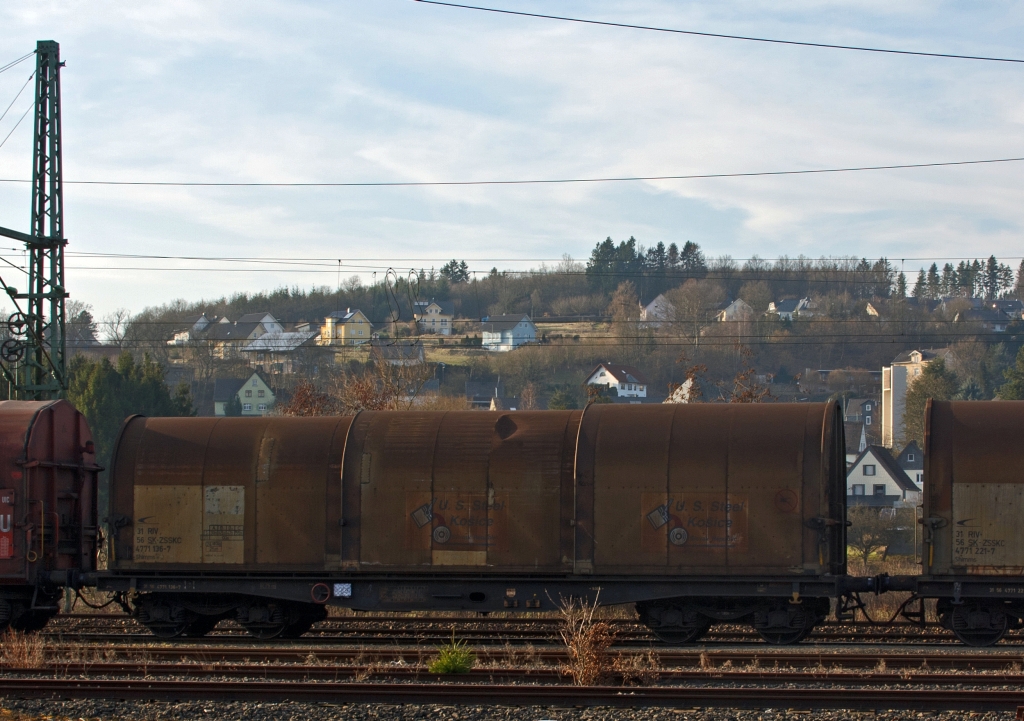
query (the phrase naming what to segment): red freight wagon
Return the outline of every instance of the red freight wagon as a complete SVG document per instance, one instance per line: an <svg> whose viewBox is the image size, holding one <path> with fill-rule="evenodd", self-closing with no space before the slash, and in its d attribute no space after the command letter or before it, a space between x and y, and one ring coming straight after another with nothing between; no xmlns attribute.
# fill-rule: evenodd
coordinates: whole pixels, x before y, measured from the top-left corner
<svg viewBox="0 0 1024 721"><path fill-rule="evenodd" d="M10 626L20 630L40 629L56 611L63 585L77 587L80 572L95 570L97 472L93 441L84 416L65 400L43 402L0 401L0 629Z"/></svg>

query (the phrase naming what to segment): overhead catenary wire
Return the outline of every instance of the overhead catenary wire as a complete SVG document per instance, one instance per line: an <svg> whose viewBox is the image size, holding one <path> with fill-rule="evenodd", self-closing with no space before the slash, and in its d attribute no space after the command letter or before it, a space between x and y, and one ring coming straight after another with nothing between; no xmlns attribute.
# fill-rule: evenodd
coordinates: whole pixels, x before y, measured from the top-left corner
<svg viewBox="0 0 1024 721"><path fill-rule="evenodd" d="M1024 156L989 159L853 166L843 167L740 172L730 172L637 176L618 176L579 178L463 180L441 181L321 181L299 182L267 181L177 181L116 180L63 180L64 185L137 187L292 188L357 188L476 186L503 186L593 183L612 183L769 177L869 172L1014 163L1024 161ZM31 179L11 178L0 178L0 183L31 183Z"/></svg>
<svg viewBox="0 0 1024 721"><path fill-rule="evenodd" d="M20 124L31 110L33 106L30 105L21 116L7 135L0 143L0 148L2 148L7 141L13 134Z"/></svg>
<svg viewBox="0 0 1024 721"><path fill-rule="evenodd" d="M497 14L618 28L721 39L814 48L936 58L1007 63L1024 63L1024 59L1001 57L918 51L898 49L778 39L690 30L570 17L520 11L433 0L414 0L419 3L462 9L486 12Z"/></svg>
<svg viewBox="0 0 1024 721"><path fill-rule="evenodd" d="M16 102L29 83L33 78L36 72L32 72L28 78L11 102L0 116L0 122L1 122Z"/></svg>
<svg viewBox="0 0 1024 721"><path fill-rule="evenodd" d="M34 56L36 51L34 50L25 55L18 58L0 67L0 74L18 65L28 59Z"/></svg>
<svg viewBox="0 0 1024 721"><path fill-rule="evenodd" d="M304 258L293 256L282 257L266 256L204 256L74 251L68 250L65 255L91 257L141 259L217 261L221 262L265 262L302 264L316 262L334 263L339 260L335 257L310 257ZM374 261L386 261L393 264L398 260L404 263L421 262L446 263L453 259L447 256L431 258L401 257L379 257L341 258L344 264ZM754 256L749 258L729 257L733 262L750 261L755 260L765 262L809 260L814 261L826 260L831 261L840 261L860 258L852 256L823 256L816 258L783 256L778 258ZM489 263L504 262L563 262L567 258L545 258L517 257L509 258L466 257L454 259L470 262L485 262ZM942 261L976 260L979 256L925 256L900 258L901 261L921 261L925 260ZM1024 256L1001 256L1004 260L1024 260ZM23 251L23 248L7 247L0 247L0 250ZM581 262L571 258L572 262Z"/></svg>

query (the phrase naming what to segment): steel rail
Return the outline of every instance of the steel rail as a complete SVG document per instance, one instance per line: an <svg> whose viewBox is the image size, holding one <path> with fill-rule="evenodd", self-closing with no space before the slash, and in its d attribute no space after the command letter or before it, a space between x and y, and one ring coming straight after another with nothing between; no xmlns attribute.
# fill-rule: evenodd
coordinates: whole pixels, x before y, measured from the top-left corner
<svg viewBox="0 0 1024 721"><path fill-rule="evenodd" d="M315 629L303 635L301 642L343 645L439 644L451 640L451 631L396 632L384 630L372 633L317 634ZM896 644L920 644L954 646L961 645L952 633L932 634L823 634L813 633L803 643L843 645L875 644L881 646ZM50 630L41 634L50 639L74 639L84 642L99 642L122 643L128 641L144 644L166 641L145 631L97 632L66 630ZM489 632L485 633L471 633L456 631L460 639L476 645L502 645L506 643L545 645L561 645L561 639L555 634ZM755 633L717 633L711 632L701 640L701 644L730 643L741 643L764 648L771 647ZM218 630L202 637L208 643L238 643L250 640L255 648L264 642L251 637L246 631ZM618 634L613 646L617 647L627 644L648 644L660 649L665 647L650 633ZM1018 636L1003 639L1003 647L1020 647L1022 639Z"/></svg>
<svg viewBox="0 0 1024 721"><path fill-rule="evenodd" d="M110 679L1 678L0 694L8 698L165 700L248 701L319 701L348 703L431 704L450 705L464 703L492 706L572 705L576 706L766 708L781 706L792 709L887 709L1001 711L1014 710L1024 701L1024 694L1017 690L942 687L929 689L863 686L847 687L825 684L815 688L782 688L770 686L665 686L629 688L606 686L460 684L452 683L343 683L315 682Z"/></svg>
<svg viewBox="0 0 1024 721"><path fill-rule="evenodd" d="M719 670L726 664L731 664L734 670L754 664L765 670L774 670L774 666L857 669L874 669L883 661L887 669L904 669L925 672L936 669L1005 671L1016 664L1024 669L1024 654L1007 649L961 650L943 653L925 652L849 652L841 650L824 651L806 645L801 650L765 648L755 650L741 649L664 648L657 651L661 663L668 669L710 665ZM437 651L429 646L377 648L373 649L316 647L304 644L260 646L165 645L146 647L132 645L104 646L75 645L50 647L49 652L56 657L80 658L91 654L97 658L124 658L137 664L140 654L150 663L170 662L221 663L225 662L314 664L346 662L414 662L434 655ZM501 662L516 665L538 662L557 664L567 660L566 651L558 649L476 648L472 650L481 662ZM622 649L641 653L648 648Z"/></svg>
<svg viewBox="0 0 1024 721"><path fill-rule="evenodd" d="M343 665L292 665L184 663L161 664L136 661L128 663L51 662L39 668L21 669L0 667L3 671L19 675L57 677L73 674L84 676L117 676L222 677L256 679L324 681L376 678L409 679L442 682L458 680L462 682L565 682L567 675L557 667L515 668L476 668L456 676L431 673L422 665L384 666L374 663ZM983 686L1019 684L1024 680L1024 673L949 673L894 671L859 672L830 669L799 670L753 669L705 669L651 668L646 671L661 682L713 681L739 683L838 683L848 685L893 684L947 684L951 682ZM622 672L611 672L607 678L623 683L626 677Z"/></svg>

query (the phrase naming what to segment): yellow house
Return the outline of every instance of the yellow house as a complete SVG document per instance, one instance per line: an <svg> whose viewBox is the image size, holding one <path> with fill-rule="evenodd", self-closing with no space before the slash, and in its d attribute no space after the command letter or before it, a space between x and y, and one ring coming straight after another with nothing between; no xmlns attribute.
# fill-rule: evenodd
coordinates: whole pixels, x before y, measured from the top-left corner
<svg viewBox="0 0 1024 721"><path fill-rule="evenodd" d="M428 301L416 301L414 305L414 317L421 333L432 333L450 336L453 332L454 310L454 301L437 301L432 299Z"/></svg>
<svg viewBox="0 0 1024 721"><path fill-rule="evenodd" d="M327 316L321 330L319 344L323 346L333 346L356 345L369 342L372 337L372 325L366 316L358 309L354 310L350 308L345 311L334 312Z"/></svg>

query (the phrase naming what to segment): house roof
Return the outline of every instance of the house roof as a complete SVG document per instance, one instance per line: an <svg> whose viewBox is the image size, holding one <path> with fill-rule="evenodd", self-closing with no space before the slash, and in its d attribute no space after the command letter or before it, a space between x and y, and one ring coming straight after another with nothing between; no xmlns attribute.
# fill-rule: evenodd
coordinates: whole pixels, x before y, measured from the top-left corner
<svg viewBox="0 0 1024 721"><path fill-rule="evenodd" d="M1016 299L1004 299L1002 300L992 300L986 301L986 306L993 309L999 310L1012 316L1019 317L1024 310L1024 301Z"/></svg>
<svg viewBox="0 0 1024 721"><path fill-rule="evenodd" d="M915 440L911 440L898 455L896 460L899 465L906 470L923 470L923 464L924 458L923 453ZM914 461L908 461L908 454L914 454Z"/></svg>
<svg viewBox="0 0 1024 721"><path fill-rule="evenodd" d="M415 305L417 313L421 313L427 309L431 304L436 305L440 308L441 314L454 316L454 301L448 300L440 300L432 299L429 301L417 301Z"/></svg>
<svg viewBox="0 0 1024 721"><path fill-rule="evenodd" d="M215 323L207 327L205 334L208 339L224 341L229 340L243 340L248 338L257 327L262 324L258 322L248 322L244 323L239 322L235 323Z"/></svg>
<svg viewBox="0 0 1024 721"><path fill-rule="evenodd" d="M214 402L227 402L243 387L248 379L227 378L215 380L214 393Z"/></svg>
<svg viewBox="0 0 1024 721"><path fill-rule="evenodd" d="M790 298L774 302L774 311L777 313L791 313L797 310L801 301L800 299Z"/></svg>
<svg viewBox="0 0 1024 721"><path fill-rule="evenodd" d="M865 403L872 403L872 412L877 408L878 402L873 399L867 398L852 398L848 400L845 412L845 416L856 415L861 415L865 412L863 407Z"/></svg>
<svg viewBox="0 0 1024 721"><path fill-rule="evenodd" d="M865 428L863 422L852 422L846 421L844 423L846 454L855 454L860 453L860 443L861 437L865 432Z"/></svg>
<svg viewBox="0 0 1024 721"><path fill-rule="evenodd" d="M499 315L486 317L481 320L481 327L484 332L499 332L513 329L525 320L532 324L532 321L528 315L524 314L509 314L507 315Z"/></svg>
<svg viewBox="0 0 1024 721"><path fill-rule="evenodd" d="M876 445L869 445L857 458L851 467L856 466L865 456L870 454L886 471L889 476L898 484L903 491L920 492L920 488L916 485L899 465L885 447Z"/></svg>
<svg viewBox="0 0 1024 721"><path fill-rule="evenodd" d="M922 354L922 360L929 361L938 358L945 359L947 355L952 351L948 348L932 349L913 349L901 352L893 361L893 363L905 363L911 361L911 355L915 350Z"/></svg>
<svg viewBox="0 0 1024 721"><path fill-rule="evenodd" d="M465 386L465 394L467 398L481 397L486 398L505 395L503 382L500 379L496 381L466 381Z"/></svg>
<svg viewBox="0 0 1024 721"><path fill-rule="evenodd" d="M986 322L993 323L1006 323L1011 319L1002 310L990 308L982 308L980 309L968 309L958 313L955 320L960 321Z"/></svg>
<svg viewBox="0 0 1024 721"><path fill-rule="evenodd" d="M238 319L237 323L257 323L262 322L269 316L271 319L276 320L269 312L258 312L256 313L249 313L242 316Z"/></svg>
<svg viewBox="0 0 1024 721"><path fill-rule="evenodd" d="M274 331L265 334L253 340L242 349L245 352L291 352L304 345L311 345L317 334L316 332L307 331L303 332L291 331Z"/></svg>
<svg viewBox="0 0 1024 721"><path fill-rule="evenodd" d="M649 382L645 375L633 366L608 363L600 363L586 377L590 378L602 368L610 375L620 383L637 383L647 385Z"/></svg>
<svg viewBox="0 0 1024 721"><path fill-rule="evenodd" d="M365 316L359 309L353 309L349 308L344 311L335 311L329 314L326 318L334 319L339 322L343 323L351 320L357 314Z"/></svg>

